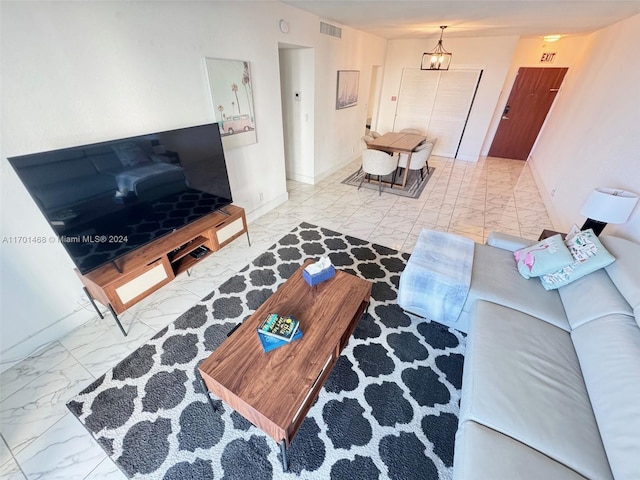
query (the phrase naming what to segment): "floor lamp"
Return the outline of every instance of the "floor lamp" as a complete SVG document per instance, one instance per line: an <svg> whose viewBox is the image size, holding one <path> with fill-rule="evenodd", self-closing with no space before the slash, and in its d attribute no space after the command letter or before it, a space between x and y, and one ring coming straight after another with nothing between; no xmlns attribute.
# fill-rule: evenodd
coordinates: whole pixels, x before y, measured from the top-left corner
<svg viewBox="0 0 640 480"><path fill-rule="evenodd" d="M624 190L611 188L595 188L589 197L582 207L581 212L587 219L580 230L592 229L597 237L602 231L607 223L621 224L627 221L639 199L638 195Z"/></svg>

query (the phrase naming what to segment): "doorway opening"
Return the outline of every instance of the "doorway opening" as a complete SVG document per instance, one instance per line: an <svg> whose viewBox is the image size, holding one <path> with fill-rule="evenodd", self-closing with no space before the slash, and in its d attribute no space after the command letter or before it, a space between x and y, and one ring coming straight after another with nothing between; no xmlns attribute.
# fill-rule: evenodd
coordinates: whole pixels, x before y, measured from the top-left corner
<svg viewBox="0 0 640 480"><path fill-rule="evenodd" d="M314 140L314 49L297 45L279 44L279 57L281 100L286 179L315 184Z"/></svg>
<svg viewBox="0 0 640 480"><path fill-rule="evenodd" d="M378 101L380 94L379 90L381 85L382 67L375 65L372 67L371 80L369 92L369 97L367 105L367 109L365 130L365 134L369 134L372 129L372 124L374 128L377 123L377 115L379 103Z"/></svg>

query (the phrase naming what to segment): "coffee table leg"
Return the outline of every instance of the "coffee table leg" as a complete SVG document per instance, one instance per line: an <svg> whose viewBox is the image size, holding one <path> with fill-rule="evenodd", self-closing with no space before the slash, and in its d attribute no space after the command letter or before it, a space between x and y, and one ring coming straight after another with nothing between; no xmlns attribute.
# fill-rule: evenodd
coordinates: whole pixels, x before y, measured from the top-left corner
<svg viewBox="0 0 640 480"><path fill-rule="evenodd" d="M208 390L204 381L200 375L198 375L199 380L201 385L203 389L203 393L205 394L212 409L215 413L215 409L211 398Z"/></svg>
<svg viewBox="0 0 640 480"><path fill-rule="evenodd" d="M282 461L283 469L284 473L288 471L288 464L286 454L286 444L285 440L283 440L278 444L280 445Z"/></svg>

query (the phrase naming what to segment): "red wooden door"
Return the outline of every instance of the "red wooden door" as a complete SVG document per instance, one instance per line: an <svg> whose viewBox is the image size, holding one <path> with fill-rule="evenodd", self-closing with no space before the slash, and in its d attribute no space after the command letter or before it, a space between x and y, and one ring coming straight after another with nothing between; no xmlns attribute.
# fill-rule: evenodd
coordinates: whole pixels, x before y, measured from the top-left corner
<svg viewBox="0 0 640 480"><path fill-rule="evenodd" d="M526 160L530 152L568 69L564 68L527 68L523 67L518 70L517 76L511 91L499 125L488 153L489 156L522 160Z"/></svg>

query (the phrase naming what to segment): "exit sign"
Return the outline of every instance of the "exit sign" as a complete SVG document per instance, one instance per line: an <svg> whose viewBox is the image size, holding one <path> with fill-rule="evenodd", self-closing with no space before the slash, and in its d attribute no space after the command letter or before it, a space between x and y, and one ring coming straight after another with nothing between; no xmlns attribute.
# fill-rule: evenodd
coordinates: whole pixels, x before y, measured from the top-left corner
<svg viewBox="0 0 640 480"><path fill-rule="evenodd" d="M545 52L544 54L543 52L540 61L540 62L544 62L549 63L553 62L554 58L555 58L556 52Z"/></svg>

